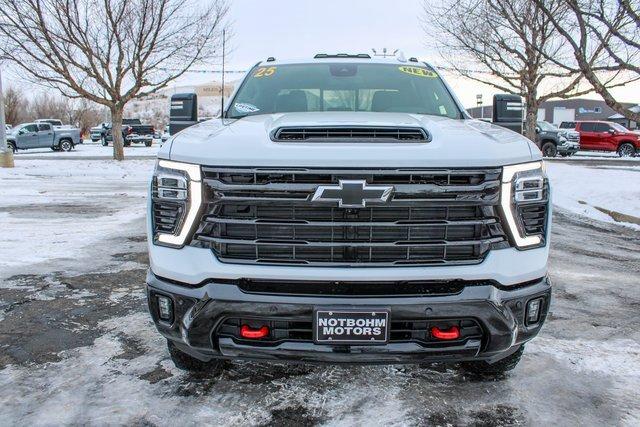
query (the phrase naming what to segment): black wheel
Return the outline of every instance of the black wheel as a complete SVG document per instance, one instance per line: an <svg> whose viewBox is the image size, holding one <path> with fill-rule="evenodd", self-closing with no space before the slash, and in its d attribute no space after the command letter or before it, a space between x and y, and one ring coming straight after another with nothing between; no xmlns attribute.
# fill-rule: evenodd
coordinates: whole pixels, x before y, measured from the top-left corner
<svg viewBox="0 0 640 427"><path fill-rule="evenodd" d="M60 141L58 148L62 151L68 152L72 150L73 148L73 143L70 141L65 139L65 140Z"/></svg>
<svg viewBox="0 0 640 427"><path fill-rule="evenodd" d="M107 142L106 138L102 138L101 142L102 146L108 146L108 140Z"/></svg>
<svg viewBox="0 0 640 427"><path fill-rule="evenodd" d="M557 148L555 144L551 142L547 142L543 144L542 148L542 152L544 157L556 157L557 153Z"/></svg>
<svg viewBox="0 0 640 427"><path fill-rule="evenodd" d="M524 350L524 344L517 351L503 359L491 364L485 361L479 361L463 362L459 365L463 371L478 376L495 376L503 374L514 369L520 360Z"/></svg>
<svg viewBox="0 0 640 427"><path fill-rule="evenodd" d="M129 141L124 141L123 144L124 147L129 147L131 146L131 142Z"/></svg>
<svg viewBox="0 0 640 427"><path fill-rule="evenodd" d="M635 147L630 143L622 143L619 147L617 152L620 157L631 157L635 156L636 152Z"/></svg>
<svg viewBox="0 0 640 427"><path fill-rule="evenodd" d="M189 355L179 350L172 341L167 340L167 344L171 359L176 367L180 369L192 372L207 372L216 373L224 368L224 361L222 360L214 359L208 362L204 362Z"/></svg>
<svg viewBox="0 0 640 427"><path fill-rule="evenodd" d="M145 141L145 146L147 147L151 147L152 145L152 141Z"/></svg>
<svg viewBox="0 0 640 427"><path fill-rule="evenodd" d="M17 151L17 149L14 143L12 142L8 142L7 144L7 148L13 152L11 153L16 153Z"/></svg>

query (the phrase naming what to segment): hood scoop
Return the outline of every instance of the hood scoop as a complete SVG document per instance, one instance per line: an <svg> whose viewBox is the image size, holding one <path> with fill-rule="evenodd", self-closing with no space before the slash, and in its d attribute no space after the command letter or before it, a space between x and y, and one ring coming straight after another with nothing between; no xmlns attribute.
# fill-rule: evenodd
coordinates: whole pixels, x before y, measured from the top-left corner
<svg viewBox="0 0 640 427"><path fill-rule="evenodd" d="M324 126L298 127L281 127L276 129L271 135L272 140L278 142L389 142L418 143L425 143L430 141L430 136L423 128L417 127L394 127L346 126Z"/></svg>

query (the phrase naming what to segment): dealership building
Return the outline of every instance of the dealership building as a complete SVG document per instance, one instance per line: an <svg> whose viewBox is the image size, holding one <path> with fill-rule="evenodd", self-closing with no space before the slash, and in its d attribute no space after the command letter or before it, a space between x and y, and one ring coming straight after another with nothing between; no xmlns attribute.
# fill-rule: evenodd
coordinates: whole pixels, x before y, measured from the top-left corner
<svg viewBox="0 0 640 427"><path fill-rule="evenodd" d="M576 98L574 99L557 100L544 102L538 110L538 120L545 121L558 125L564 121L595 120L610 121L614 121L621 124L630 129L637 129L639 124L625 118L606 105L604 101L598 100ZM492 105L480 107L475 107L467 109L468 113L475 118L491 119L492 115ZM629 103L623 103L624 106L630 107L632 111L638 112L640 109L640 105Z"/></svg>

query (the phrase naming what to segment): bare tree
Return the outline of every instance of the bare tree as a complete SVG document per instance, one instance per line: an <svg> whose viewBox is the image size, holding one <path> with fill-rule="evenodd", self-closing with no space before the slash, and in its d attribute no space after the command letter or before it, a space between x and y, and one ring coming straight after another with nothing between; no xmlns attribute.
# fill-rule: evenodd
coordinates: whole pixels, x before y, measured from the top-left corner
<svg viewBox="0 0 640 427"><path fill-rule="evenodd" d="M166 86L194 65L204 63L215 56L221 40L221 28L228 10L226 0L211 0L203 2L192 0L0 0L0 54L17 66L24 76L47 87L55 88L68 98L83 98L108 107L111 113L115 160L124 159L122 135L122 119L124 106L134 98L152 93Z"/></svg>
<svg viewBox="0 0 640 427"><path fill-rule="evenodd" d="M626 81L640 80L640 0L561 0L567 12L560 20L554 13L545 0L533 0L543 13L571 51L571 57L549 58L564 69L581 72L594 89L604 100L607 105L630 120L640 122L640 112L633 112L615 98L606 82L612 73L622 73Z"/></svg>
<svg viewBox="0 0 640 427"><path fill-rule="evenodd" d="M548 58L561 56L566 53L561 38L547 15L540 10L536 3L529 0L446 0L442 3L425 1L424 29L436 45L443 59L459 74L477 82L489 85L505 92L523 96L526 110L526 136L535 142L535 126L540 104L552 98L565 98L591 92L592 87L582 87L582 75L577 71L560 67ZM561 0L541 0L560 20L566 11Z"/></svg>
<svg viewBox="0 0 640 427"><path fill-rule="evenodd" d="M13 87L8 87L4 93L4 101L5 117L6 123L14 126L20 123L25 122L30 119L28 115L28 103L21 91Z"/></svg>

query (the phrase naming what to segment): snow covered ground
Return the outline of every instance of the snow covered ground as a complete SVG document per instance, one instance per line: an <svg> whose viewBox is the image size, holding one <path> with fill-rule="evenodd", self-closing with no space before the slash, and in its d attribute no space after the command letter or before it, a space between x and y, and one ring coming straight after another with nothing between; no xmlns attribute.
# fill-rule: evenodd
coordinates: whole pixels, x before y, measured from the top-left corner
<svg viewBox="0 0 640 427"><path fill-rule="evenodd" d="M601 221L612 222L640 229L640 165L636 163L627 165L623 164L606 166L579 166L557 162L547 162L547 171L553 187L553 201L556 206L574 213Z"/></svg>
<svg viewBox="0 0 640 427"><path fill-rule="evenodd" d="M69 152L59 152L53 151L49 148L41 148L26 150L19 150L15 155L16 162L21 159L45 158L49 158L57 160L72 158L83 158L87 157L112 158L113 154L113 145L103 146L99 143L88 140L84 140L83 144L76 145L73 150ZM143 156L148 157L152 157L156 156L160 145L160 140L154 140L152 147L147 147L143 144L137 143L124 148L125 156L133 156L138 157Z"/></svg>
<svg viewBox="0 0 640 427"><path fill-rule="evenodd" d="M619 222L595 207L640 218L640 166L629 164L594 166L548 162L548 172L554 186L555 213L549 271L555 287L552 311L540 336L529 344L521 364L509 375L496 381L468 378L454 368L409 366L353 367L234 363L223 373L209 376L187 374L173 367L163 341L147 315L144 288L146 261L144 220L147 184L155 160L61 159L59 153L47 152L55 159L28 158L29 154L16 156L16 169L0 169L0 221L3 233L0 251L0 424L15 425L107 424L148 425L343 425L385 424L392 425L640 425L640 266L640 232L624 221ZM110 148L97 146L90 149L110 152Z"/></svg>
<svg viewBox="0 0 640 427"><path fill-rule="evenodd" d="M81 259L90 259L93 265L102 265L109 257L103 257L104 249L97 244L102 240L141 234L140 223L145 214L146 193L155 160L131 160L120 162L106 160L26 160L16 155L15 163L16 167L11 169L0 169L0 220L3 237L0 241L0 279L15 274L77 269ZM54 157L61 154L51 152Z"/></svg>

